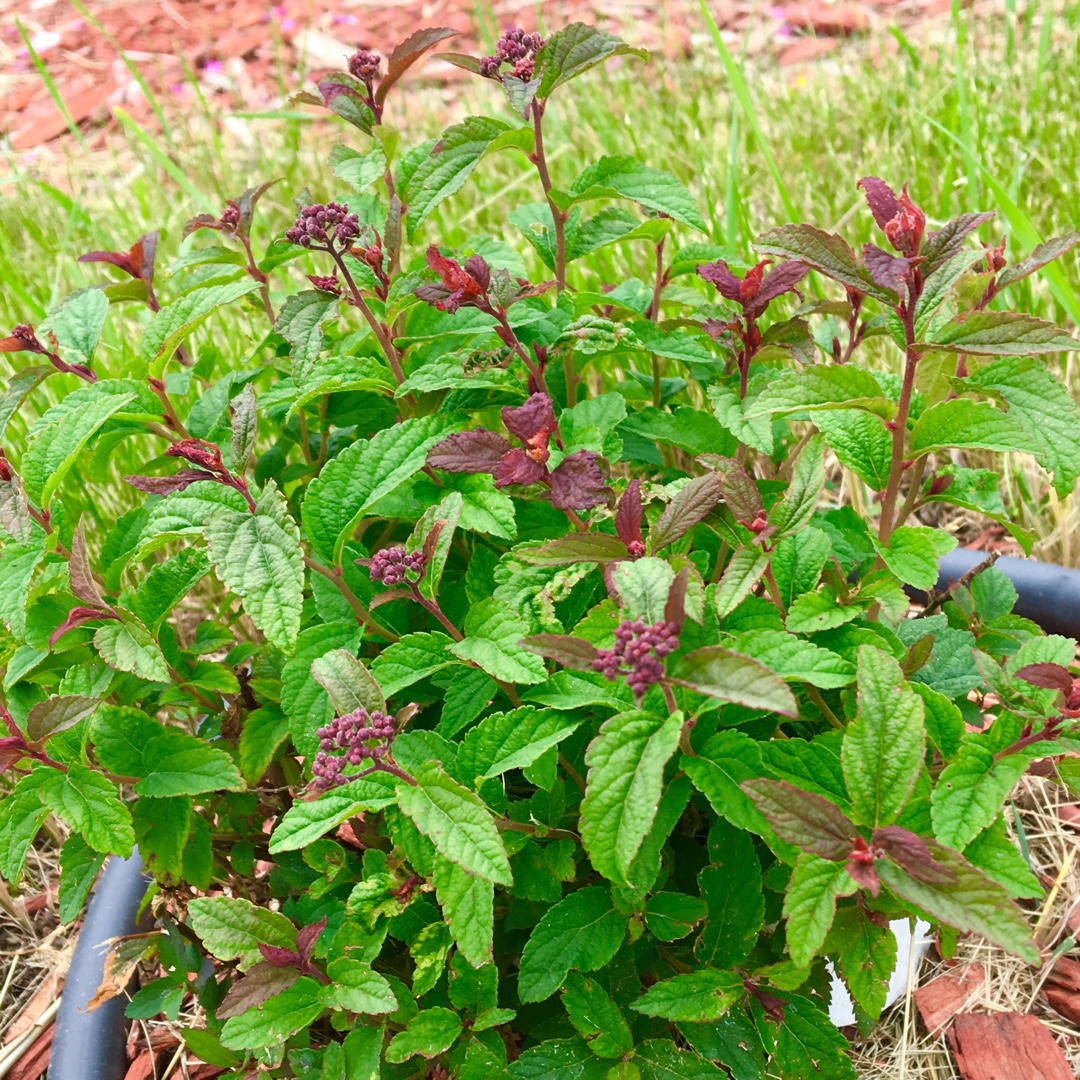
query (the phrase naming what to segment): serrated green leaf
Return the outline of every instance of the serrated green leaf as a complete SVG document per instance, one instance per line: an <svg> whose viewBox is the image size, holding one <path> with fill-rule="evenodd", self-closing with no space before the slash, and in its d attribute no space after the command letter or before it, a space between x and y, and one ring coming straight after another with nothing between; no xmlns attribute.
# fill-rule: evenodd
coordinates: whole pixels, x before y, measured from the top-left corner
<svg viewBox="0 0 1080 1080"><path fill-rule="evenodd" d="M718 823L725 841L724 849L716 853L714 864L703 869L698 876L701 895L708 906L708 916L694 947L694 956L700 963L717 968L731 968L746 962L764 924L765 902L762 888L760 863L749 834L723 823Z"/></svg>
<svg viewBox="0 0 1080 1080"><path fill-rule="evenodd" d="M593 26L581 23L573 23L550 35L537 56L537 70L542 72L541 82L537 92L539 97L546 98L553 90L579 76L611 56L630 54L643 59L650 58L646 50L628 46L618 38Z"/></svg>
<svg viewBox="0 0 1080 1080"><path fill-rule="evenodd" d="M1003 311L974 311L956 317L936 330L927 345L933 349L980 355L1025 356L1041 353L1051 353L1080 348L1080 342L1064 331L1049 323L1026 314Z"/></svg>
<svg viewBox="0 0 1080 1080"><path fill-rule="evenodd" d="M437 762L429 761L416 773L416 785L402 784L396 791L397 804L444 857L468 872L497 884L511 885L513 880L504 846L488 809L478 797L449 777Z"/></svg>
<svg viewBox="0 0 1080 1080"><path fill-rule="evenodd" d="M79 834L72 834L64 843L60 856L59 915L61 923L66 925L78 918L86 898L104 862L106 855L95 851Z"/></svg>
<svg viewBox="0 0 1080 1080"><path fill-rule="evenodd" d="M438 854L435 858L434 881L436 896L459 953L474 968L491 962L494 914L493 905L494 887L491 882L467 872L455 863Z"/></svg>
<svg viewBox="0 0 1080 1080"><path fill-rule="evenodd" d="M342 144L332 147L328 160L331 170L337 178L348 184L357 192L362 192L371 184L384 176L387 164L386 154L381 144L377 141L372 143L371 149L365 154L361 154Z"/></svg>
<svg viewBox="0 0 1080 1080"><path fill-rule="evenodd" d="M526 684L542 682L548 677L542 658L523 649L519 643L530 631L529 623L520 617L510 605L504 601L491 598L472 605L463 626L464 640L448 645L448 651L463 660L473 663L497 680Z"/></svg>
<svg viewBox="0 0 1080 1080"><path fill-rule="evenodd" d="M321 985L310 977L302 976L287 989L269 998L258 1005L226 1020L221 1032L221 1044L231 1050L258 1050L278 1046L297 1032L307 1027L324 1009Z"/></svg>
<svg viewBox="0 0 1080 1080"><path fill-rule="evenodd" d="M182 795L196 795L219 790L242 791L245 785L236 766L228 753L176 728L169 728L159 733L143 745L141 764L134 774L145 777L135 787L136 794L154 797L168 797Z"/></svg>
<svg viewBox="0 0 1080 1080"><path fill-rule="evenodd" d="M100 627L94 634L94 644L103 660L116 670L128 672L148 681L162 683L169 682L170 678L164 655L149 631L139 622L131 620L122 622L111 621Z"/></svg>
<svg viewBox="0 0 1080 1080"><path fill-rule="evenodd" d="M805 853L799 856L785 895L783 912L787 922L787 942L792 961L797 967L807 967L823 946L836 912L837 897L852 895L859 888L848 873L844 863L825 860L816 855Z"/></svg>
<svg viewBox="0 0 1080 1080"><path fill-rule="evenodd" d="M821 410L855 408L871 412L888 419L895 415L896 404L888 400L878 382L868 370L852 366L816 365L796 371L786 371L770 382L754 403L747 408L745 415L747 420L767 416L784 416L798 412L816 413Z"/></svg>
<svg viewBox="0 0 1080 1080"><path fill-rule="evenodd" d="M662 788L664 767L677 748L683 717L677 713L665 719L637 710L619 714L606 721L586 752L586 763L589 768L585 798L581 807L580 829L584 846L594 867L610 880L623 884L633 860L653 823Z"/></svg>
<svg viewBox="0 0 1080 1080"><path fill-rule="evenodd" d="M960 854L930 838L924 838L933 860L955 874L955 879L945 885L918 881L897 865L887 860L878 860L876 866L882 883L896 894L934 917L962 931L973 931L982 935L992 943L1034 966L1040 964L1040 954L1027 922L1004 888L971 865Z"/></svg>
<svg viewBox="0 0 1080 1080"><path fill-rule="evenodd" d="M27 715L25 725L26 731L32 742L39 742L53 735L69 729L92 715L100 703L100 699L81 695L61 695L48 698L34 705Z"/></svg>
<svg viewBox="0 0 1080 1080"><path fill-rule="evenodd" d="M776 528L776 540L798 531L808 525L816 508L825 481L824 464L823 460L825 444L822 436L814 435L806 442L793 467L791 478L783 498L774 506L769 515L769 524Z"/></svg>
<svg viewBox="0 0 1080 1080"><path fill-rule="evenodd" d="M121 394L90 399L74 407L57 421L46 426L32 439L21 461L21 474L27 493L37 505L45 507L89 441L109 418L134 399L134 394Z"/></svg>
<svg viewBox="0 0 1080 1080"><path fill-rule="evenodd" d="M922 456L929 453L951 448L980 449L999 451L1018 451L1035 453L1038 448L1016 420L987 402L974 402L959 397L935 405L922 414L911 431L910 452L913 456Z"/></svg>
<svg viewBox="0 0 1080 1080"><path fill-rule="evenodd" d="M828 940L828 950L839 954L840 973L852 997L863 1011L875 1019L880 1015L885 1004L890 978L896 966L897 940L887 925L882 925L870 919L862 907L848 907L838 910Z"/></svg>
<svg viewBox="0 0 1080 1080"><path fill-rule="evenodd" d="M819 411L814 414L814 423L824 435L840 463L853 471L875 491L883 491L887 485L891 458L892 439L880 416L857 410L838 409L834 411Z"/></svg>
<svg viewBox="0 0 1080 1080"><path fill-rule="evenodd" d="M135 611L142 623L152 635L156 635L169 613L210 570L210 563L204 551L192 548L177 553L163 562L154 565L140 583L135 599Z"/></svg>
<svg viewBox="0 0 1080 1080"><path fill-rule="evenodd" d="M963 850L964 858L1004 887L1013 899L1040 899L1044 894L1044 890L1015 843L1006 834L1004 823L1000 820L984 830Z"/></svg>
<svg viewBox="0 0 1080 1080"><path fill-rule="evenodd" d="M703 1023L717 1019L736 1002L743 992L742 977L734 972L703 968L690 973L677 975L654 985L641 997L631 1004L631 1008L646 1015L662 1017L669 1020Z"/></svg>
<svg viewBox="0 0 1080 1080"><path fill-rule="evenodd" d="M70 362L88 364L92 361L94 352L108 315L109 301L103 290L96 288L86 288L72 294L51 310L47 318L37 330L42 337L51 331L61 349L61 355Z"/></svg>
<svg viewBox="0 0 1080 1080"><path fill-rule="evenodd" d="M490 715L468 733L461 745L458 760L463 776L475 776L477 784L515 768L523 768L535 762L541 755L567 737L580 725L581 721L552 711L525 706L508 712Z"/></svg>
<svg viewBox="0 0 1080 1080"><path fill-rule="evenodd" d="M731 645L736 651L759 661L785 679L804 681L823 689L833 689L847 685L855 679L855 666L829 650L782 631L764 629L748 631L737 635Z"/></svg>
<svg viewBox="0 0 1080 1080"><path fill-rule="evenodd" d="M899 665L891 656L871 646L861 646L858 653L858 715L845 731L841 753L845 780L852 804L865 825L886 826L896 819L911 794L923 762L926 738L923 701L906 683Z"/></svg>
<svg viewBox="0 0 1080 1080"><path fill-rule="evenodd" d="M126 858L131 852L135 840L129 811L120 800L116 787L99 773L73 761L65 774L56 773L51 783L41 789L41 801L76 832L80 833L89 845L99 852L114 853Z"/></svg>
<svg viewBox="0 0 1080 1080"><path fill-rule="evenodd" d="M598 886L589 886L577 890L547 910L533 929L522 953L518 981L519 998L524 1002L544 1001L560 988L571 970L590 972L606 966L621 946L626 934L627 918L613 907L609 889Z"/></svg>
<svg viewBox="0 0 1080 1080"><path fill-rule="evenodd" d="M576 972L570 972L562 991L562 1001L572 1024L589 1045L593 1053L602 1058L616 1058L633 1050L634 1041L624 1018L610 996L598 982Z"/></svg>
<svg viewBox="0 0 1080 1080"><path fill-rule="evenodd" d="M442 669L453 665L457 662L447 649L452 640L443 633L417 633L407 635L384 649L372 663L372 672L386 696L391 697L402 689Z"/></svg>
<svg viewBox="0 0 1080 1080"><path fill-rule="evenodd" d="M293 368L294 379L300 384L307 378L323 345L323 324L337 315L341 298L332 294L318 290L304 290L288 297L279 310L274 328L276 332L292 346Z"/></svg>
<svg viewBox="0 0 1080 1080"><path fill-rule="evenodd" d="M359 813L378 811L395 802L395 789L401 780L385 772L377 772L331 790L311 802L295 802L284 814L272 833L269 848L271 854L302 849Z"/></svg>
<svg viewBox="0 0 1080 1080"><path fill-rule="evenodd" d="M255 512L220 510L210 516L206 529L210 558L221 581L242 599L245 611L269 641L288 653L293 651L299 631L304 584L304 567L299 530L289 513L285 499L271 480L258 500Z"/></svg>
<svg viewBox="0 0 1080 1080"><path fill-rule="evenodd" d="M155 314L143 334L138 353L139 364L151 375L160 378L167 362L183 339L216 310L260 288L258 281L242 280L196 289L163 308Z"/></svg>
<svg viewBox="0 0 1080 1080"><path fill-rule="evenodd" d="M367 964L354 959L340 958L331 961L326 968L330 983L322 988L320 996L323 1004L330 1008L346 1010L351 1013L370 1015L394 1012L398 1007L398 1002L388 982Z"/></svg>
<svg viewBox="0 0 1080 1080"><path fill-rule="evenodd" d="M768 554L758 547L743 547L734 552L726 568L716 591L715 600L717 616L722 620L732 612L746 598L761 579L768 565L769 559Z"/></svg>
<svg viewBox="0 0 1080 1080"><path fill-rule="evenodd" d="M219 896L196 898L191 901L188 908L188 922L209 953L221 961L238 960L243 969L262 960L259 943L285 949L295 949L296 929L283 914L256 905L245 899Z"/></svg>
<svg viewBox="0 0 1080 1080"><path fill-rule="evenodd" d="M402 1062L417 1054L427 1058L434 1058L449 1048L462 1031L462 1021L454 1012L440 1005L420 1012L410 1020L406 1029L393 1037L385 1051L386 1060L393 1063Z"/></svg>
<svg viewBox="0 0 1080 1080"><path fill-rule="evenodd" d="M900 526L893 531L885 545L875 540L875 547L888 568L903 582L925 591L934 587L939 577L938 560L957 546L957 539L943 530L921 526Z"/></svg>

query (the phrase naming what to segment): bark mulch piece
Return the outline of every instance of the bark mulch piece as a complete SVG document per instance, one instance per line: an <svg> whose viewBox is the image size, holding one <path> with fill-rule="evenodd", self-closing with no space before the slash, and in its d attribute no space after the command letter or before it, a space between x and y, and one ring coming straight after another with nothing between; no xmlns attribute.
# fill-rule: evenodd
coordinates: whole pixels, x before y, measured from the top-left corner
<svg viewBox="0 0 1080 1080"><path fill-rule="evenodd" d="M914 1000L928 1032L932 1035L939 1034L957 1014L961 1012L974 995L984 985L986 974L983 965L977 962L949 971L914 991Z"/></svg>
<svg viewBox="0 0 1080 1080"><path fill-rule="evenodd" d="M1076 1080L1073 1071L1051 1033L1035 1015L1008 1012L984 1015L974 1014L958 1014L947 1034L962 1080Z"/></svg>

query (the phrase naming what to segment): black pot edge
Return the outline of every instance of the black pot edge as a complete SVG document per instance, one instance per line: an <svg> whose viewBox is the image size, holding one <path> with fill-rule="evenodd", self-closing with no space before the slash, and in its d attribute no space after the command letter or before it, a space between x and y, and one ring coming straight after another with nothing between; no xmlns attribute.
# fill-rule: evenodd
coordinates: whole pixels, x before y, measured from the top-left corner
<svg viewBox="0 0 1080 1080"><path fill-rule="evenodd" d="M102 874L87 910L66 978L56 1022L46 1080L123 1080L128 1068L125 1052L127 1022L124 1014L128 999L123 995L111 999L91 1013L84 1010L103 980L107 939L134 932L138 910L150 881L142 872L142 860L136 848L128 859L112 857Z"/></svg>
<svg viewBox="0 0 1080 1080"><path fill-rule="evenodd" d="M116 997L92 1013L82 1011L102 981L105 951L98 946L105 939L133 932L136 913L149 882L142 872L142 861L137 851L128 859L113 858L106 867L91 902L74 953L57 1019L47 1080L122 1080L127 1067L124 1052L127 1028L124 996ZM1039 624L1046 631L1080 639L1080 571L1030 560L1002 556L995 565L1015 584L1019 597L1014 612ZM958 548L940 559L937 591L943 591L987 557L984 552Z"/></svg>

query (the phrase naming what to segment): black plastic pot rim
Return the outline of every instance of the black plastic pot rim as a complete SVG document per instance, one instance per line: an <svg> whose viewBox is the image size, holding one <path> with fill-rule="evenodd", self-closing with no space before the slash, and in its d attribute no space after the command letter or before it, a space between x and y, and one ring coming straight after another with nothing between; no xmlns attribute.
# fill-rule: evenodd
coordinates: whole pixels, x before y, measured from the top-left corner
<svg viewBox="0 0 1080 1080"><path fill-rule="evenodd" d="M113 999L92 1012L84 1011L103 979L105 950L100 946L105 940L134 932L138 909L150 880L142 874L142 861L136 849L129 859L112 858L100 879L77 942L57 1018L47 1080L122 1080L126 1071L125 1046L127 1030L124 995ZM1030 560L1002 556L995 564L1012 582L1019 596L1014 612L1037 623L1044 631L1080 639L1080 571ZM970 570L986 559L986 552L958 548L939 560L937 591L944 592Z"/></svg>

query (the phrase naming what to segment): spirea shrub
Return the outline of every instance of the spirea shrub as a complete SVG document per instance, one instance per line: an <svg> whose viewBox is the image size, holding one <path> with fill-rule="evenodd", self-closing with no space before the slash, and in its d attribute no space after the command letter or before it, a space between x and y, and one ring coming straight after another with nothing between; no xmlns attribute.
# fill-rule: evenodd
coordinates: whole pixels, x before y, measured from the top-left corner
<svg viewBox="0 0 1080 1080"><path fill-rule="evenodd" d="M325 175L313 177L274 236L256 208L268 182L195 219L164 273L156 234L81 258L100 278L0 341L14 366L2 402L0 602L4 656L0 874L16 887L30 847L49 814L63 824L59 913L74 921L106 856L139 853L150 873L153 928L113 944L109 985L117 993L139 960L159 967L127 1005L129 1017L184 1016L187 1046L231 1077L673 1080L852 1077L847 1039L827 1017L831 960L868 1030L882 1010L897 951L888 920L922 916L947 957L961 934L977 934L1035 966L1043 957L1021 909L1044 889L1006 833L1002 801L1030 764L1080 749L1072 643L1012 614L1015 590L992 566L937 594L938 561L957 541L919 516L941 502L999 521L1029 550L1032 538L1008 519L989 452L1032 454L1061 498L1080 476L1080 416L1054 371L1073 336L1009 306L1010 287L1078 243L1076 233L1015 259L980 212L932 224L910 191L870 176L858 182L877 232L862 249L810 224L784 224L761 235L748 262L712 242L698 205L675 175L628 155L547 165L572 82L609 58L644 58L608 34L578 23L547 37L508 31L491 57L444 56L489 81L496 117L470 117L416 147L394 125L393 90L407 68L452 31L421 30L384 57L364 50L303 97L346 123ZM534 183L506 189L505 220L518 241L481 236L454 250L433 234L429 215L495 153L509 155ZM113 306L143 330L114 350L94 350ZM836 498L838 475L878 496L865 518ZM605 281L590 254L609 245L637 275ZM912 618L906 589L929 594Z"/></svg>

